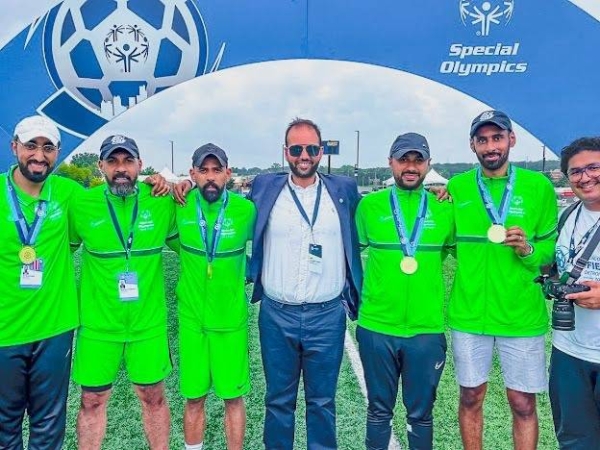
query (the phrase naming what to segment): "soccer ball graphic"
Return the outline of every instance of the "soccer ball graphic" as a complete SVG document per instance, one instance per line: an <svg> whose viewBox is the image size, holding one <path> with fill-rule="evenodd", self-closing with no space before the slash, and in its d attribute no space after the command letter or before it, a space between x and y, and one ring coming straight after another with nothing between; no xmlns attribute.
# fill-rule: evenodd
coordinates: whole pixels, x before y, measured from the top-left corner
<svg viewBox="0 0 600 450"><path fill-rule="evenodd" d="M65 0L51 11L45 23L43 42L46 64L49 73L58 90L63 88L87 107L108 120L134 105L160 91L205 73L207 62L207 41L206 30L200 13L192 0Z"/></svg>

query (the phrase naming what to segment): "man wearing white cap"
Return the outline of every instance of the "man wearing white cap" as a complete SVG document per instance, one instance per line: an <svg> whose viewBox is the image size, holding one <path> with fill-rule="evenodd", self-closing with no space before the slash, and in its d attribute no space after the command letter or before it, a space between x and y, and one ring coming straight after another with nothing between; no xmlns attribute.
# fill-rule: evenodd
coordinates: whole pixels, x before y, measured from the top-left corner
<svg viewBox="0 0 600 450"><path fill-rule="evenodd" d="M0 372L0 449L22 449L22 422L26 409L29 416L29 449L61 449L64 436L73 331L78 324L77 300L74 271L69 245L67 208L75 190L82 189L77 183L66 178L50 175L56 163L60 147L60 132L48 118L32 115L17 124L11 144L17 163L0 176L0 231L4 239L0 251Z"/></svg>

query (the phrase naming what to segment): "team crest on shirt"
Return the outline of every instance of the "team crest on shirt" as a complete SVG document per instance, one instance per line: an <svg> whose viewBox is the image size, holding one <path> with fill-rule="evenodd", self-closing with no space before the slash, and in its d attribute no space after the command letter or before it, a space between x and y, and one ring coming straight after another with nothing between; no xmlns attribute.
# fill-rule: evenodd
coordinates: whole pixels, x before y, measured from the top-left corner
<svg viewBox="0 0 600 450"><path fill-rule="evenodd" d="M233 218L225 218L223 221L222 225L221 234L222 237L230 237L235 236L236 232L235 228L234 227L234 222Z"/></svg>
<svg viewBox="0 0 600 450"><path fill-rule="evenodd" d="M141 231L151 230L154 229L154 222L152 219L152 215L150 211L151 210L142 210L139 215L138 228Z"/></svg>
<svg viewBox="0 0 600 450"><path fill-rule="evenodd" d="M525 212L523 206L524 201L522 196L518 195L514 195L511 200L510 206L509 209L509 213L511 216L523 218L525 214Z"/></svg>
<svg viewBox="0 0 600 450"><path fill-rule="evenodd" d="M60 219L63 215L63 209L61 208L59 203L55 201L50 201L47 206L46 217L47 220L56 220Z"/></svg>

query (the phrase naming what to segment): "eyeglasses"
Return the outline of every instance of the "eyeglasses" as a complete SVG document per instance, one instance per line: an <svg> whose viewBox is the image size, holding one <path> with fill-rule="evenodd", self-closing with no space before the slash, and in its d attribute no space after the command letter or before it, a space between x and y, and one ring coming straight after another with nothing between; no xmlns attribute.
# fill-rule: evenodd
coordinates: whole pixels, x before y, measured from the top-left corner
<svg viewBox="0 0 600 450"><path fill-rule="evenodd" d="M311 145L293 145L286 147L291 157L299 157L302 153L305 148L307 153L310 157L314 157L318 155L321 149L320 145L309 144Z"/></svg>
<svg viewBox="0 0 600 450"><path fill-rule="evenodd" d="M584 172L591 178L595 178L600 177L600 163L595 163L579 168L574 168L567 170L567 176L570 181L578 182L582 177Z"/></svg>
<svg viewBox="0 0 600 450"><path fill-rule="evenodd" d="M52 144L47 144L39 145L33 142L29 141L24 143L19 141L16 142L18 142L29 152L33 152L37 151L38 147L42 149L43 153L47 154L51 154L57 151L58 147Z"/></svg>

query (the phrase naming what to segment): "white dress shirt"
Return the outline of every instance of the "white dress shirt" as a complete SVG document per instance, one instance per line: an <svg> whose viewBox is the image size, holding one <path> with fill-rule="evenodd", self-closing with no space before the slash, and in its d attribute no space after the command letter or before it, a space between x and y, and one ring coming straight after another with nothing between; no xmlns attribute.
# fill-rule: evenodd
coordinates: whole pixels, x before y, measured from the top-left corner
<svg viewBox="0 0 600 450"><path fill-rule="evenodd" d="M305 188L295 185L290 177L279 195L270 214L264 238L264 252L262 274L262 283L267 296L278 301L291 304L318 303L334 299L341 294L345 282L346 268L340 221L334 203L323 183L319 209L313 230L302 216L290 192L288 185L294 190L309 219L312 220L318 185L322 182L318 176L315 183ZM309 270L309 244L318 244L322 246L322 256L321 273Z"/></svg>

